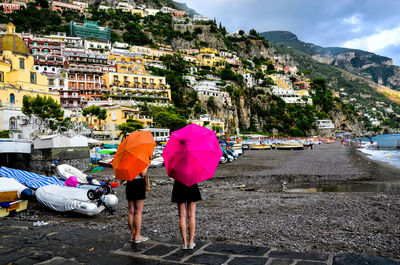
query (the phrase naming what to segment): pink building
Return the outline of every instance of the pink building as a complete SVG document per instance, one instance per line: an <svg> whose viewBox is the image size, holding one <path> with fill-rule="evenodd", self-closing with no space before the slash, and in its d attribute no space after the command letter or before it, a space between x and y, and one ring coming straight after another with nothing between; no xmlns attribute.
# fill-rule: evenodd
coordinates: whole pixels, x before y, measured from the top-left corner
<svg viewBox="0 0 400 265"><path fill-rule="evenodd" d="M26 9L26 4L24 3L0 3L0 5L2 8L2 12L5 13L11 13L13 12L21 9L21 7L25 7Z"/></svg>
<svg viewBox="0 0 400 265"><path fill-rule="evenodd" d="M186 11L174 10L172 12L171 10L171 15L177 17L184 17L186 15Z"/></svg>
<svg viewBox="0 0 400 265"><path fill-rule="evenodd" d="M67 9L71 10L75 10L81 13L84 13L84 10L79 6L71 4L69 4L61 2L53 1L52 4L52 10L55 11L62 11Z"/></svg>

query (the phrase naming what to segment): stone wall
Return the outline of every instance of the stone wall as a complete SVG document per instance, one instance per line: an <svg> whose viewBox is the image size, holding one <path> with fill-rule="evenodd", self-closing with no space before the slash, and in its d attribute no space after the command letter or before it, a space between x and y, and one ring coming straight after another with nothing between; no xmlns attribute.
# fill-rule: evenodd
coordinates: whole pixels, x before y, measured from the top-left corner
<svg viewBox="0 0 400 265"><path fill-rule="evenodd" d="M90 152L89 148L55 148L51 149L36 149L32 151L30 162L29 171L45 175L55 175L54 168L50 165L54 164L55 160L58 160L59 164L67 164L72 166L84 172L91 169L90 164Z"/></svg>

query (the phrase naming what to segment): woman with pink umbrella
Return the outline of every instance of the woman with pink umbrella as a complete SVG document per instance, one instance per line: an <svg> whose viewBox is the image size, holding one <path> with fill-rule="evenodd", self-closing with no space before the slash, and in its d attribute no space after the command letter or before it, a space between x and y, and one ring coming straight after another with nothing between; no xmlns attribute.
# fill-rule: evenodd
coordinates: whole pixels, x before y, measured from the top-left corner
<svg viewBox="0 0 400 265"><path fill-rule="evenodd" d="M168 176L175 179L173 188L171 201L178 204L179 218L179 226L183 242L182 249L194 249L195 222L196 202L202 199L197 183L201 182L207 179L212 178L222 155L222 151L216 136L215 132L195 124L192 124L172 133L162 155L163 156ZM187 227L189 231L189 242L187 239Z"/></svg>

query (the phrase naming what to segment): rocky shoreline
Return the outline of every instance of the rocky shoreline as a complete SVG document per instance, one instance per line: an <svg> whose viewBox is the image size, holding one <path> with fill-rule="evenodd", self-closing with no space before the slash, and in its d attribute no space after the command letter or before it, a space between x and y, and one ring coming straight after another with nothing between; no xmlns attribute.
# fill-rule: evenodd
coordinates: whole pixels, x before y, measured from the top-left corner
<svg viewBox="0 0 400 265"><path fill-rule="evenodd" d="M279 150L263 151L248 151L234 163L219 165L214 178L200 184L203 200L197 205L197 240L235 244L248 244L256 246L266 246L289 251L368 254L400 259L400 188L397 184L389 185L385 191L361 192L308 192L295 193L282 191L282 180L286 181L288 190L299 188L308 188L312 191L316 188L353 183L380 183L384 185L400 180L400 170L383 163L372 161L356 150L349 147L343 148L338 144L318 146L312 150L296 151ZM149 169L152 185L152 189L147 198L144 210L143 235L159 238L179 238L177 206L170 202L173 181L167 177L165 168ZM108 230L123 234L128 234L127 219L127 204L125 199L124 184L115 189L120 201L113 216L105 212L92 218L71 214L53 212L35 202L29 203L28 210L11 217L16 221L34 221L41 220L60 225L86 227L90 229ZM113 175L112 169L107 168L97 174L100 179Z"/></svg>

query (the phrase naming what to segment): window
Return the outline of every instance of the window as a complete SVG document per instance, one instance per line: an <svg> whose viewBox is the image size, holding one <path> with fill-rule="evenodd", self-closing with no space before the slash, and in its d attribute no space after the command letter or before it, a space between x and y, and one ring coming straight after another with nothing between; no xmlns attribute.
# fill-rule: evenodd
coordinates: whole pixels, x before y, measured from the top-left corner
<svg viewBox="0 0 400 265"><path fill-rule="evenodd" d="M60 79L59 82L60 86L63 86L64 84L64 80Z"/></svg>
<svg viewBox="0 0 400 265"><path fill-rule="evenodd" d="M49 79L48 81L49 85L54 85L54 80L53 79Z"/></svg>
<svg viewBox="0 0 400 265"><path fill-rule="evenodd" d="M4 72L0 71L0 82L4 82Z"/></svg>
<svg viewBox="0 0 400 265"><path fill-rule="evenodd" d="M32 84L36 84L37 80L36 73L32 72L30 74L30 81Z"/></svg>
<svg viewBox="0 0 400 265"><path fill-rule="evenodd" d="M25 59L23 58L18 59L20 60L20 69L25 69L25 61L24 63Z"/></svg>
<svg viewBox="0 0 400 265"><path fill-rule="evenodd" d="M10 102L11 104L15 104L15 96L12 92L10 95Z"/></svg>

